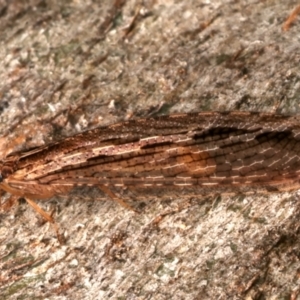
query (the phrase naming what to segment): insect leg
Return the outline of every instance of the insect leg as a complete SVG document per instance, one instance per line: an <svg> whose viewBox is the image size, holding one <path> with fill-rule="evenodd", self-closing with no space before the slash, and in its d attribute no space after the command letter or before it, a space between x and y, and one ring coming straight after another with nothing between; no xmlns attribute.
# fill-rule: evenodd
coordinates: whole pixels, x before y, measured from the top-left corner
<svg viewBox="0 0 300 300"><path fill-rule="evenodd" d="M52 225L56 233L58 240L61 243L59 244L63 244L63 239L60 233L59 232L59 228L55 221L51 215L47 213L39 206L32 200L28 198L25 198L25 199L30 206L39 214L48 222Z"/></svg>
<svg viewBox="0 0 300 300"><path fill-rule="evenodd" d="M139 212L126 203L120 198L113 193L108 187L101 185L99 185L99 188L112 199L119 203L119 204L125 208L133 211L137 213Z"/></svg>

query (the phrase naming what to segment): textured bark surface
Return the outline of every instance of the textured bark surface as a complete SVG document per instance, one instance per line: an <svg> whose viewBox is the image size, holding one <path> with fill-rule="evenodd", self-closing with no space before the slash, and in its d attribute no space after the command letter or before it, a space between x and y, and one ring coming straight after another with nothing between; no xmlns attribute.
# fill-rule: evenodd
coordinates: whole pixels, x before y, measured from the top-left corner
<svg viewBox="0 0 300 300"><path fill-rule="evenodd" d="M237 110L275 112L294 114L299 113L300 71L299 21L295 20L287 32L282 29L283 23L296 6L297 1L179 1L60 1L0 1L0 107L1 157L10 151L34 147L94 127L141 116L209 110ZM145 198L141 192L137 193L137 204L144 212L138 215L121 207L95 189L93 193L82 190L75 195L38 202L45 210L54 210L54 215L67 240L63 246L58 243L54 231L49 224L41 224L39 216L22 201L10 210L0 212L0 287L1 299L258 299L297 299L299 291L300 254L299 250L300 234L299 224L300 212L299 196L297 192L271 195L201 197L200 189L192 196L167 197L158 191Z"/></svg>

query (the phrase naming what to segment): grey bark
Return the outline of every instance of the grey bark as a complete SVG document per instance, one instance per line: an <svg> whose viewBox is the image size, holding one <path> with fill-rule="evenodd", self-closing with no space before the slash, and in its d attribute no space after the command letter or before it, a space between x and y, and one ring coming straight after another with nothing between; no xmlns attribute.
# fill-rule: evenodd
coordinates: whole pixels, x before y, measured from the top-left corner
<svg viewBox="0 0 300 300"><path fill-rule="evenodd" d="M82 130L140 116L209 110L247 110L299 114L300 72L299 22L297 18L288 31L282 31L282 24L298 3L294 1L135 1L131 0L99 1L26 1L0 1L0 107L1 157L10 151L35 147ZM272 299L299 299L300 241L299 219L300 209L298 193L245 196L218 196L204 199L199 191L192 197L171 197L159 195L141 199L138 205L144 205L142 215L126 210L102 195L101 202L96 190L92 195L83 193L75 197L55 198L39 204L46 210L55 209L55 218L65 235L66 241L63 246L58 243L55 233L49 224L39 224L40 217L22 201L8 212L2 210L0 216L0 299Z"/></svg>

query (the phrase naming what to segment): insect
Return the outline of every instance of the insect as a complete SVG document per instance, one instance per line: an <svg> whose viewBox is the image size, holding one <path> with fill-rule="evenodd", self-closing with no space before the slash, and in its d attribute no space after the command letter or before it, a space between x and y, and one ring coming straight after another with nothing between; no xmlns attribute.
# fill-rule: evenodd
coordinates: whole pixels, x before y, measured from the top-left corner
<svg viewBox="0 0 300 300"><path fill-rule="evenodd" d="M48 199L55 195L66 194L76 187L83 186L97 186L125 206L127 205L110 191L114 187L149 188L196 187L200 196L215 193L226 193L277 192L295 190L300 187L300 117L246 112L201 112L203 113L179 114L145 119L131 120L87 131L51 144L24 152L11 153L0 162L0 188L16 196L23 198L49 221L53 222L52 218L38 207L33 200Z"/></svg>

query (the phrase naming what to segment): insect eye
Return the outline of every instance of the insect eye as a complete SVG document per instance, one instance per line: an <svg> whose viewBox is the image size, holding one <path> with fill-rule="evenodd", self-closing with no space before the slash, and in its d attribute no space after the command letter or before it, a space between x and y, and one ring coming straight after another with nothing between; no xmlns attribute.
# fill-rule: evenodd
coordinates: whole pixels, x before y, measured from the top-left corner
<svg viewBox="0 0 300 300"><path fill-rule="evenodd" d="M10 167L4 166L1 171L0 174L0 182L4 180L6 178L13 173L12 169Z"/></svg>

